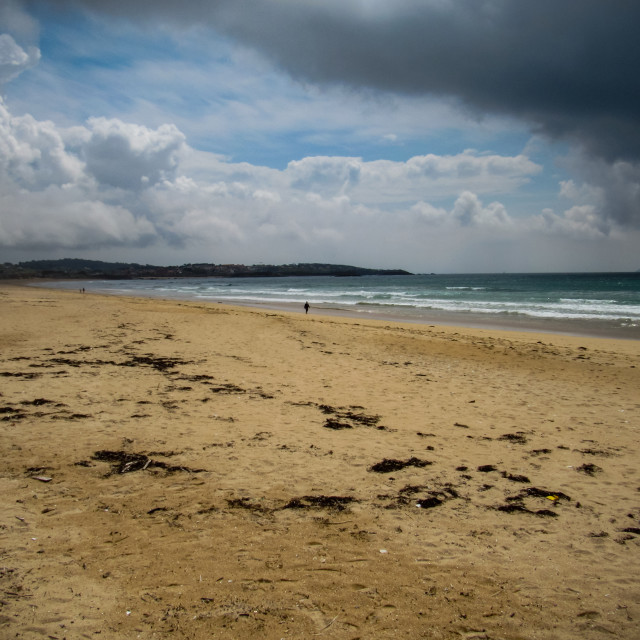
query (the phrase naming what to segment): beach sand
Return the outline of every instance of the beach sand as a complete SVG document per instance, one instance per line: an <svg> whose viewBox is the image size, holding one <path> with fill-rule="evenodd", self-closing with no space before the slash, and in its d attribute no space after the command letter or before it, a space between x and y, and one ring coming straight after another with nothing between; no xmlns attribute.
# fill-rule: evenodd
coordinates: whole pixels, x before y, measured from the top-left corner
<svg viewBox="0 0 640 640"><path fill-rule="evenodd" d="M402 324L183 302L111 297L1 284L0 289L0 550L0 635L5 638L293 638L638 639L640 631L640 479L638 449L640 394L640 342Z"/></svg>

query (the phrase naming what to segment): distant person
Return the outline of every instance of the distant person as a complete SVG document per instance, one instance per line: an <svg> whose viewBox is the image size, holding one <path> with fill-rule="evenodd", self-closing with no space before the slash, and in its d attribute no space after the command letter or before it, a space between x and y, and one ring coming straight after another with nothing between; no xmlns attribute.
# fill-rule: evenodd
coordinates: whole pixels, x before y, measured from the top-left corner
<svg viewBox="0 0 640 640"><path fill-rule="evenodd" d="M308 301L304 303L305 314L309 314L308 313L310 306L308 302Z"/></svg>

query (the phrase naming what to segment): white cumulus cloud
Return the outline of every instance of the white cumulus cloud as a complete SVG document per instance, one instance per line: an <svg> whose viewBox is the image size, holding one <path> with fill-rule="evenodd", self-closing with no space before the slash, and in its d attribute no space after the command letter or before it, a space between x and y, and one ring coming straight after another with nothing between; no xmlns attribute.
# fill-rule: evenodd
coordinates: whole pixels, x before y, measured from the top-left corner
<svg viewBox="0 0 640 640"><path fill-rule="evenodd" d="M155 230L147 220L137 218L120 204L110 205L95 199L88 199L82 192L51 186L41 191L35 192L20 191L0 194L0 246L29 248L45 252L52 249L86 250L104 246L143 246L154 238Z"/></svg>
<svg viewBox="0 0 640 640"><path fill-rule="evenodd" d="M541 168L524 155L504 156L467 151L454 155L421 154L405 161L373 160L343 156L305 157L278 169L242 163L191 148L176 125L167 124L152 128L112 119L90 118L84 125L64 129L49 121L40 121L28 114L14 117L0 99L0 244L3 254L36 251L41 255L81 256L87 249L93 252L131 248L131 260L166 263L167 255L184 257L182 261L247 262L329 261L415 269L426 260L472 268L472 262L497 268L502 256L511 256L509 265L518 263L518 247L529 236L593 240L607 238L596 203L588 202L600 193L598 185L565 182L558 187L570 206L560 215L548 210L529 217L515 217L497 197L515 193ZM482 249L491 246L490 256Z"/></svg>
<svg viewBox="0 0 640 640"><path fill-rule="evenodd" d="M28 114L23 116L12 117L0 98L0 167L3 178L13 180L16 184L29 189L41 189L53 184L60 185L80 180L83 172L83 162L67 150L62 132L50 121L38 121Z"/></svg>
<svg viewBox="0 0 640 640"><path fill-rule="evenodd" d="M140 189L174 176L177 167L179 154L184 144L184 135L173 125L163 125L155 130L143 126L125 123L115 119L91 118L88 123L90 135L83 148L83 154L86 161L87 171L103 184L124 189Z"/></svg>
<svg viewBox="0 0 640 640"><path fill-rule="evenodd" d="M472 190L478 193L503 193L511 191L524 184L542 169L539 165L522 155L511 157L492 155L480 155L470 150L456 155L439 156L432 154L413 157L404 162L381 160L365 162L361 158L343 157L309 157L299 161L290 162L286 172L293 188L327 195L339 193L348 194L352 199L367 203L414 201L425 197L436 198L446 197L464 190Z"/></svg>

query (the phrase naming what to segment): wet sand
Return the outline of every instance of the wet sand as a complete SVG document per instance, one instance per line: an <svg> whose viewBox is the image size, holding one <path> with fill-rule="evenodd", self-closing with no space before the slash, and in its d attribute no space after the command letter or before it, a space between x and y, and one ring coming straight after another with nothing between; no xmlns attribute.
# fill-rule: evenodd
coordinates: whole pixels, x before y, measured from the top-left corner
<svg viewBox="0 0 640 640"><path fill-rule="evenodd" d="M357 307L313 306L308 313L315 316L320 315L335 316L360 320L382 320L393 323L416 324L431 327L441 326L487 330L501 332L550 333L557 335L625 340L640 340L640 326L633 324L623 324L618 320L607 320L555 318L537 318L512 314L489 314L418 309L410 309L386 311L381 308L374 310ZM258 304L254 302L242 306L299 313L303 313L301 304L287 303Z"/></svg>
<svg viewBox="0 0 640 640"><path fill-rule="evenodd" d="M309 310L312 315L323 315L353 318L359 320L383 320L388 322L417 324L429 326L444 326L533 333L550 333L562 335L633 340L640 340L640 326L630 320L599 318L536 317L514 313L486 313L458 311L447 311L430 308L366 305L341 306L334 304L314 303ZM167 300L190 301L202 304L229 304L228 300L221 300L211 297L204 298L181 291L157 291L153 289L114 293L114 289L102 288L100 281L47 281L41 279L31 282L36 286L49 286L57 289L68 290L85 285L91 293L151 298L157 300ZM304 313L303 302L265 302L236 300L233 304L237 306L297 313Z"/></svg>
<svg viewBox="0 0 640 640"><path fill-rule="evenodd" d="M420 325L149 299L126 298L0 285L0 449L2 456L0 515L0 629L3 637L43 638L347 638L636 639L639 616L640 477L638 459L640 342Z"/></svg>

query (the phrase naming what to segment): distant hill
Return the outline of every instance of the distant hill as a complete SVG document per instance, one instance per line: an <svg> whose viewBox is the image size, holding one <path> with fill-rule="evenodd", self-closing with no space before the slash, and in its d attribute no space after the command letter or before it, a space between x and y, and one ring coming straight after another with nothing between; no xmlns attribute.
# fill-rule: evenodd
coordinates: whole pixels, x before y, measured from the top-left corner
<svg viewBox="0 0 640 640"><path fill-rule="evenodd" d="M344 265L338 265L319 263L302 263L282 265L268 265L214 264L202 263L177 266L166 266L142 265L135 263L112 263L100 261L68 258L56 260L36 260L15 264L7 263L0 265L0 278L121 279L180 277L276 277L299 276L332 276L336 277L374 275L411 275L411 273L400 269L373 269Z"/></svg>

